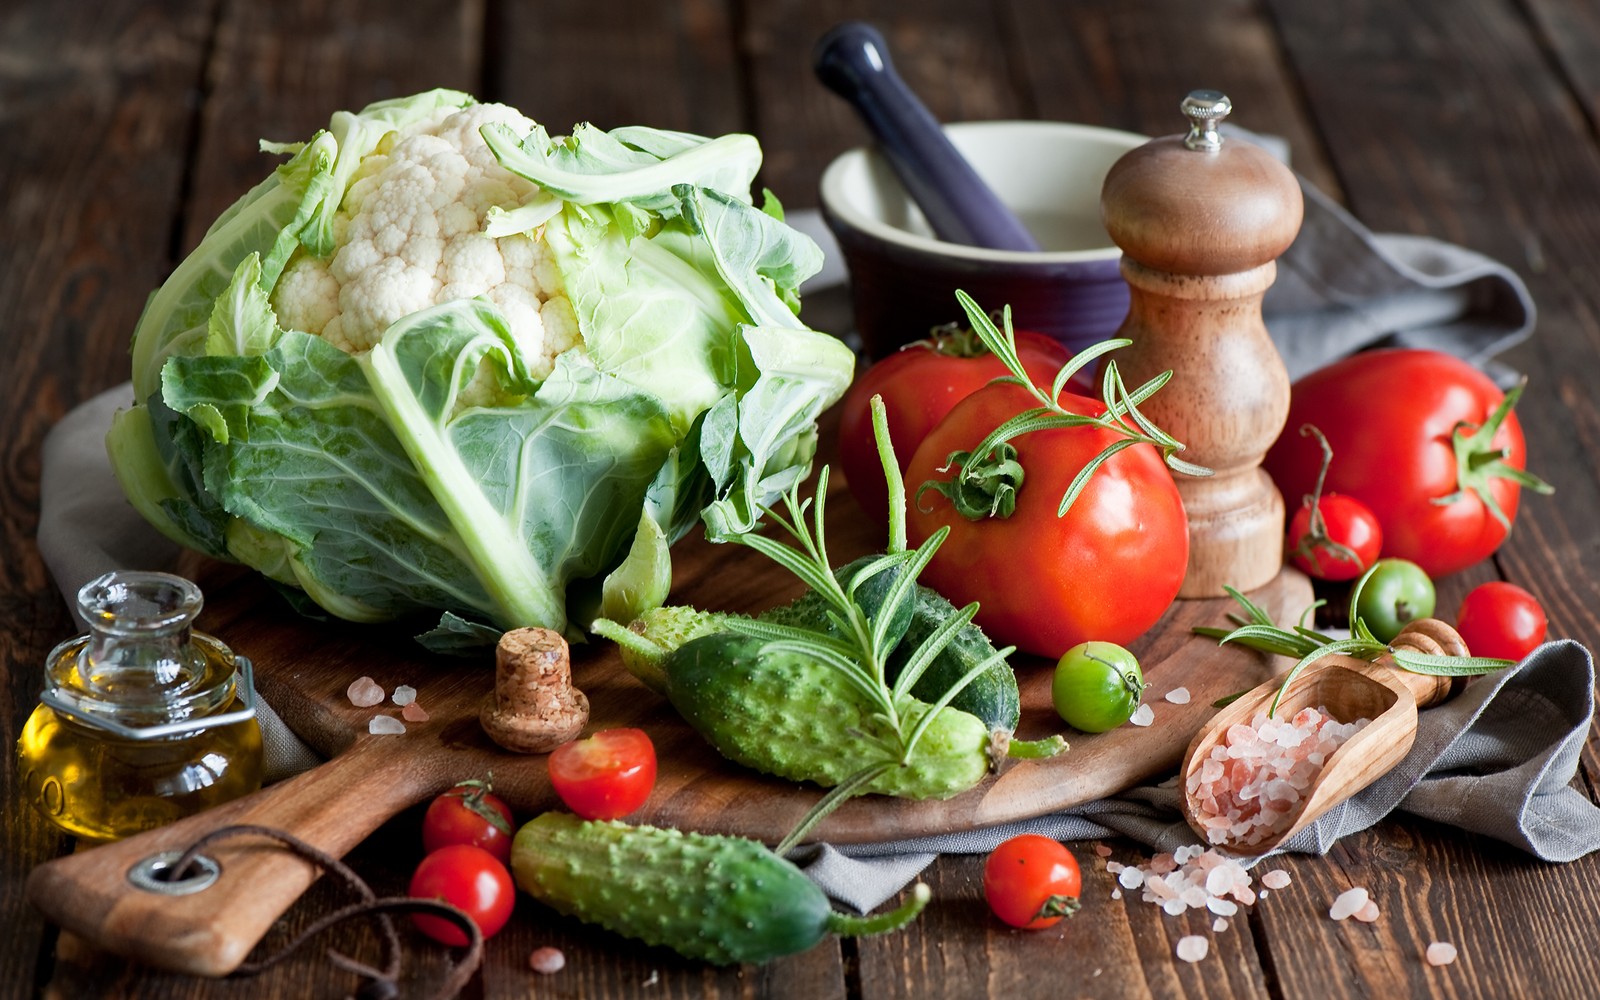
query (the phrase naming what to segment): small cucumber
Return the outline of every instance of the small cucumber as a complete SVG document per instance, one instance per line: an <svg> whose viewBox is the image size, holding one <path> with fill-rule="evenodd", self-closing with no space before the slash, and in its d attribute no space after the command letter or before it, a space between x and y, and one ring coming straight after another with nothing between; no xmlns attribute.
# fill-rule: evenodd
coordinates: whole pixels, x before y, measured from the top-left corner
<svg viewBox="0 0 1600 1000"><path fill-rule="evenodd" d="M764 641L731 632L695 638L671 653L662 663L669 699L686 721L730 760L770 774L831 788L876 763L900 757L894 731L833 668L797 655L767 652ZM1032 743L1011 743L1009 731L991 732L979 718L946 706L930 723L909 762L891 767L862 790L912 799L948 798L975 785L986 776L997 756L1048 756L1065 746L1058 738ZM894 705L908 731L914 728L932 706L908 695Z"/></svg>
<svg viewBox="0 0 1600 1000"><path fill-rule="evenodd" d="M859 918L833 911L821 890L793 865L755 841L608 822L586 822L564 813L546 813L524 825L514 837L511 866L518 887L557 911L652 945L664 945L684 956L718 964L759 963L812 948L830 932L846 936L886 932L900 928L917 916L930 896L926 886L919 884L905 905L876 917Z"/></svg>

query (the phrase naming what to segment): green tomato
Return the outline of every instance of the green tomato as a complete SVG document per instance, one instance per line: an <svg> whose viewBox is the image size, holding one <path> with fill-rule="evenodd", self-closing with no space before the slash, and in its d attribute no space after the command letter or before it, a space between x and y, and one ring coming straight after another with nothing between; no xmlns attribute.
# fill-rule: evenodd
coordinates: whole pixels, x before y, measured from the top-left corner
<svg viewBox="0 0 1600 1000"><path fill-rule="evenodd" d="M1071 648L1060 659L1053 674L1052 693L1053 703L1060 717L1071 727L1087 733L1105 732L1125 723L1139 706L1146 685L1137 660L1127 649L1112 643L1091 640Z"/></svg>
<svg viewBox="0 0 1600 1000"><path fill-rule="evenodd" d="M1435 610L1436 596L1434 584L1425 571L1415 562L1393 557L1378 560L1357 582L1351 593L1350 617L1353 623L1358 617L1380 642L1390 643L1410 621L1431 616Z"/></svg>

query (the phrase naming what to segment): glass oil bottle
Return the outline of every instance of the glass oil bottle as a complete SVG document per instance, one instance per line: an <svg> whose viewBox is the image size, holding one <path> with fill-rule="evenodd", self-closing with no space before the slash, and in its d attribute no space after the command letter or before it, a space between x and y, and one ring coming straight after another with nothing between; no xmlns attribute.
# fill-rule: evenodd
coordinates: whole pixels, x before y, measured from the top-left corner
<svg viewBox="0 0 1600 1000"><path fill-rule="evenodd" d="M114 840L157 827L258 789L262 778L262 745L249 660L234 655L221 641L191 629L202 605L202 593L192 582L170 574L115 571L81 588L77 604L91 631L58 645L48 657L44 691L18 742L18 760L23 792L41 813L66 832L94 841Z"/></svg>

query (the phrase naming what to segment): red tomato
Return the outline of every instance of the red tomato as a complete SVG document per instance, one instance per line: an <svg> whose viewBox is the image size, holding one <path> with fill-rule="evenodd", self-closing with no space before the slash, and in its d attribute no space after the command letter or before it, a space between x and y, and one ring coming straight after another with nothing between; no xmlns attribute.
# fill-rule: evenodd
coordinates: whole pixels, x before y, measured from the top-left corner
<svg viewBox="0 0 1600 1000"><path fill-rule="evenodd" d="M983 885L986 898L995 915L1011 926L1032 929L1049 927L1078 911L1081 889L1081 874L1077 861L1068 849L1056 841L1038 834L1021 834L1002 843L989 855L984 868Z"/></svg>
<svg viewBox="0 0 1600 1000"><path fill-rule="evenodd" d="M409 894L414 897L441 899L461 909L477 924L485 938L491 937L505 926L513 910L515 889L507 868L489 852L468 844L446 845L427 855L416 869L409 886ZM467 934L446 918L418 912L411 917L419 930L441 943L452 946L465 946L468 942Z"/></svg>
<svg viewBox="0 0 1600 1000"><path fill-rule="evenodd" d="M1524 438L1515 412L1508 412L1488 443L1452 439L1459 426L1467 436L1488 421L1504 397L1487 376L1455 357L1434 351L1393 349L1364 352L1307 375L1294 385L1286 429L1266 456L1265 465L1286 498L1311 494L1321 462L1320 446L1293 430L1308 422L1320 428L1338 457L1328 471L1324 489L1355 497L1371 508L1382 528L1384 554L1417 562L1432 578L1455 572L1488 556L1502 543L1519 506L1519 483L1525 463ZM1507 522L1500 523L1487 500L1498 506Z"/></svg>
<svg viewBox="0 0 1600 1000"><path fill-rule="evenodd" d="M1003 364L980 345L969 331L937 334L932 339L910 344L868 368L847 393L840 409L839 466L851 491L864 511L881 524L887 524L887 490L871 424L870 399L875 393L884 397L888 429L902 473L918 445L957 403L993 379L1009 374ZM1048 388L1072 354L1062 343L1039 333L1020 331L1015 333L1016 347L1024 368L1037 383Z"/></svg>
<svg viewBox="0 0 1600 1000"><path fill-rule="evenodd" d="M1548 620L1538 600L1526 590L1514 584L1496 581L1480 585L1467 594L1457 613L1457 629L1472 655L1520 661L1545 640Z"/></svg>
<svg viewBox="0 0 1600 1000"><path fill-rule="evenodd" d="M657 763L654 747L646 733L636 728L601 730L588 738L563 744L549 755L548 764L552 784L564 803L576 814L585 819L617 819L639 808L648 798L656 779Z"/></svg>
<svg viewBox="0 0 1600 1000"><path fill-rule="evenodd" d="M923 573L922 581L959 606L980 601L977 621L998 644L1014 644L1029 652L1055 658L1084 641L1097 640L1125 646L1154 624L1174 599L1185 574L1188 551L1187 522L1176 485L1155 447L1142 443L1117 453L1095 472L1065 517L1056 517L1059 504L1075 474L1108 445L1125 438L1105 429L1079 427L1038 431L1012 439L1025 474L1012 516L968 520L956 512L948 498L930 489L916 496L922 483L952 476L937 471L954 451L968 451L999 425L1037 402L1019 385L998 384L982 388L957 405L916 450L907 473L908 535L916 545L947 524L952 531ZM1060 403L1070 411L1098 416L1105 408L1095 400L1064 394Z"/></svg>
<svg viewBox="0 0 1600 1000"><path fill-rule="evenodd" d="M1320 525L1313 525L1313 505L1308 497L1291 520L1288 534L1292 562L1305 573L1319 579L1338 581L1355 579L1377 560L1382 544L1382 531L1376 516L1367 506L1354 498L1335 493L1325 493L1315 507L1320 514Z"/></svg>
<svg viewBox="0 0 1600 1000"><path fill-rule="evenodd" d="M470 844L487 850L504 864L509 864L514 830L512 812L503 800L491 794L489 784L484 781L466 781L435 798L426 811L422 825L422 836L425 853L430 853L450 844Z"/></svg>

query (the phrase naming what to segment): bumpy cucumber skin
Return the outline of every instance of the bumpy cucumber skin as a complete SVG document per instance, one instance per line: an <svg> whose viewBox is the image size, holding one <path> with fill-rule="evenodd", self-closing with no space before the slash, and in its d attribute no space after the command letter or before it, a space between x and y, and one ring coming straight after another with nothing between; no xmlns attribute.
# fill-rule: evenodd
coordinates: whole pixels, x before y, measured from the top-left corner
<svg viewBox="0 0 1600 1000"><path fill-rule="evenodd" d="M658 693L665 694L669 687L663 665L671 652L691 640L726 630L727 614L701 611L689 606L665 606L645 611L627 626L628 630L656 645L660 651L646 651L627 645L617 646L624 669Z"/></svg>
<svg viewBox="0 0 1600 1000"><path fill-rule="evenodd" d="M950 706L978 717L992 729L1014 731L1020 719L1020 696L1015 675L1010 665L1001 660L979 675L950 702ZM911 694L931 704L976 665L995 654L996 649L979 627L970 623L955 635L912 688ZM886 674L891 682L897 677L916 649L956 612L952 604L932 589L918 585L902 638L889 657ZM773 608L758 617L763 621L815 629L832 629L826 615L829 604L814 592L809 591L794 602ZM840 571L841 579L848 580L847 567Z"/></svg>
<svg viewBox="0 0 1600 1000"><path fill-rule="evenodd" d="M745 766L794 781L809 781L825 787L836 785L874 763L898 756L892 732L883 720L869 716L851 688L828 667L794 655L763 653L763 641L729 632L694 639L671 654L663 665L669 681L668 697L684 719L726 757ZM912 799L948 798L977 784L989 771L990 732L980 718L946 707L924 734L909 765L893 767L865 787L864 791ZM932 706L909 697L898 704L908 732Z"/></svg>
<svg viewBox="0 0 1600 1000"><path fill-rule="evenodd" d="M1015 731L1020 719L1020 695L1014 671L1008 663L1000 660L980 674L951 700L950 706L979 717L991 730ZM913 686L910 693L928 702L936 701L969 671L998 652L981 629L970 623L957 633ZM912 618L902 641L887 664L890 680L896 678L917 648L956 612L952 604L935 591L919 585Z"/></svg>
<svg viewBox="0 0 1600 1000"><path fill-rule="evenodd" d="M517 886L558 911L652 945L667 946L683 956L719 964L758 963L813 948L827 933L831 908L823 892L794 866L755 841L606 822L585 822L565 813L546 813L524 825L514 837L511 865Z"/></svg>

